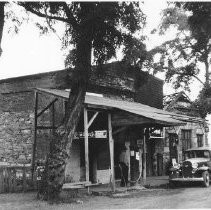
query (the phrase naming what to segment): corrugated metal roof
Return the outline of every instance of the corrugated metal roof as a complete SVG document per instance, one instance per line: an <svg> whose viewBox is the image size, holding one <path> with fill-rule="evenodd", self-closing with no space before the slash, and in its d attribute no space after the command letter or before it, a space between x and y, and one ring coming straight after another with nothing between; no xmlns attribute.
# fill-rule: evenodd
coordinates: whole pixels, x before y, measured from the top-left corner
<svg viewBox="0 0 211 210"><path fill-rule="evenodd" d="M197 147L188 149L185 151L189 151L200 150L211 150L211 147L207 146L203 147Z"/></svg>
<svg viewBox="0 0 211 210"><path fill-rule="evenodd" d="M103 97L99 97L90 95L86 95L85 99L85 103L89 105L92 105L102 107L106 107L109 109L114 108L112 109L116 109L123 110L136 115L151 119L156 120L158 124L167 125L179 125L186 124L183 122L192 122L195 120L199 123L198 119L196 119L192 117L181 115L176 114L159 109L145 105L140 103L117 100L109 98ZM69 92L65 90L54 89L50 89L36 88L36 90L49 94L66 99L68 99L69 95Z"/></svg>

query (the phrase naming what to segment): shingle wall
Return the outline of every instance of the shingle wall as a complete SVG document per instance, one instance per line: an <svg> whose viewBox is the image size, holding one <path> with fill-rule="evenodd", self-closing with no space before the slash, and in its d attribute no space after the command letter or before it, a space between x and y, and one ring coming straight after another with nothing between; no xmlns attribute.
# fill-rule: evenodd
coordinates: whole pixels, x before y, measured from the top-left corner
<svg viewBox="0 0 211 210"><path fill-rule="evenodd" d="M154 107L162 109L163 107L163 81L149 75L148 78L147 82L142 85L140 83L140 86L136 92L135 95L135 101L148 105Z"/></svg>

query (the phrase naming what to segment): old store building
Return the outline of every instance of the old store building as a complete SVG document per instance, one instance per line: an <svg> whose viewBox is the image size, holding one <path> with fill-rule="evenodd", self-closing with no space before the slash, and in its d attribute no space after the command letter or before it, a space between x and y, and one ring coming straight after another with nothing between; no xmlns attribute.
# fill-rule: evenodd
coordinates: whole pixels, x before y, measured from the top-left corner
<svg viewBox="0 0 211 210"><path fill-rule="evenodd" d="M70 160L66 168L66 182L90 181L95 182L109 182L115 171L115 178L118 179L121 175L118 166L119 156L123 147L127 148L126 152L129 163L129 176L131 180L137 180L140 176L153 175L153 155L156 142L150 141L151 132L157 129L161 129L166 126L181 125L185 120L183 116L170 113L161 110L163 107L163 81L156 78L143 72L136 70L119 62L104 65L99 72L95 67L90 81L86 98L85 105L72 146L70 153ZM1 80L0 83L0 131L1 135L0 140L0 157L2 162L19 163L27 163L36 166L38 162L44 161L53 135L55 130L63 120L66 109L66 100L68 96L69 80L72 73L70 69ZM112 144L114 148L112 153Z"/></svg>
<svg viewBox="0 0 211 210"><path fill-rule="evenodd" d="M169 128L165 128L165 142L166 150L165 157L171 160L173 159L180 162L182 159L183 151L188 150L186 149L197 147L208 146L208 140L207 136L208 132L208 126L206 121L200 117L199 113L197 109L193 107L192 103L188 96L182 91L174 94L168 95L164 97L164 109L168 111L188 116L190 117L188 122L184 125L176 126Z"/></svg>

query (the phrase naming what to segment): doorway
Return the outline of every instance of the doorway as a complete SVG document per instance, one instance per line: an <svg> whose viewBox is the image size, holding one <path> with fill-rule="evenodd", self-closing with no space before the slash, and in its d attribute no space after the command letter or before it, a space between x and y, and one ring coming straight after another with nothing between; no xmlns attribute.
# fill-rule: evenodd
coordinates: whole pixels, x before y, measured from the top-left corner
<svg viewBox="0 0 211 210"><path fill-rule="evenodd" d="M169 144L170 156L170 160L175 159L178 163L178 154L177 147L178 139L178 135L175 133L169 133Z"/></svg>

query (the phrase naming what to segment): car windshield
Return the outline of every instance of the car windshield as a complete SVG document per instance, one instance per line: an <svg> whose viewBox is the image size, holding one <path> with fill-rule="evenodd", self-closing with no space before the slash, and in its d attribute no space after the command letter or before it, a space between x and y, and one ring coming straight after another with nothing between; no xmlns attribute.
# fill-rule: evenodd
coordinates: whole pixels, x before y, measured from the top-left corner
<svg viewBox="0 0 211 210"><path fill-rule="evenodd" d="M210 154L208 150L194 150L190 151L186 151L184 154L185 160L191 158L210 158Z"/></svg>

